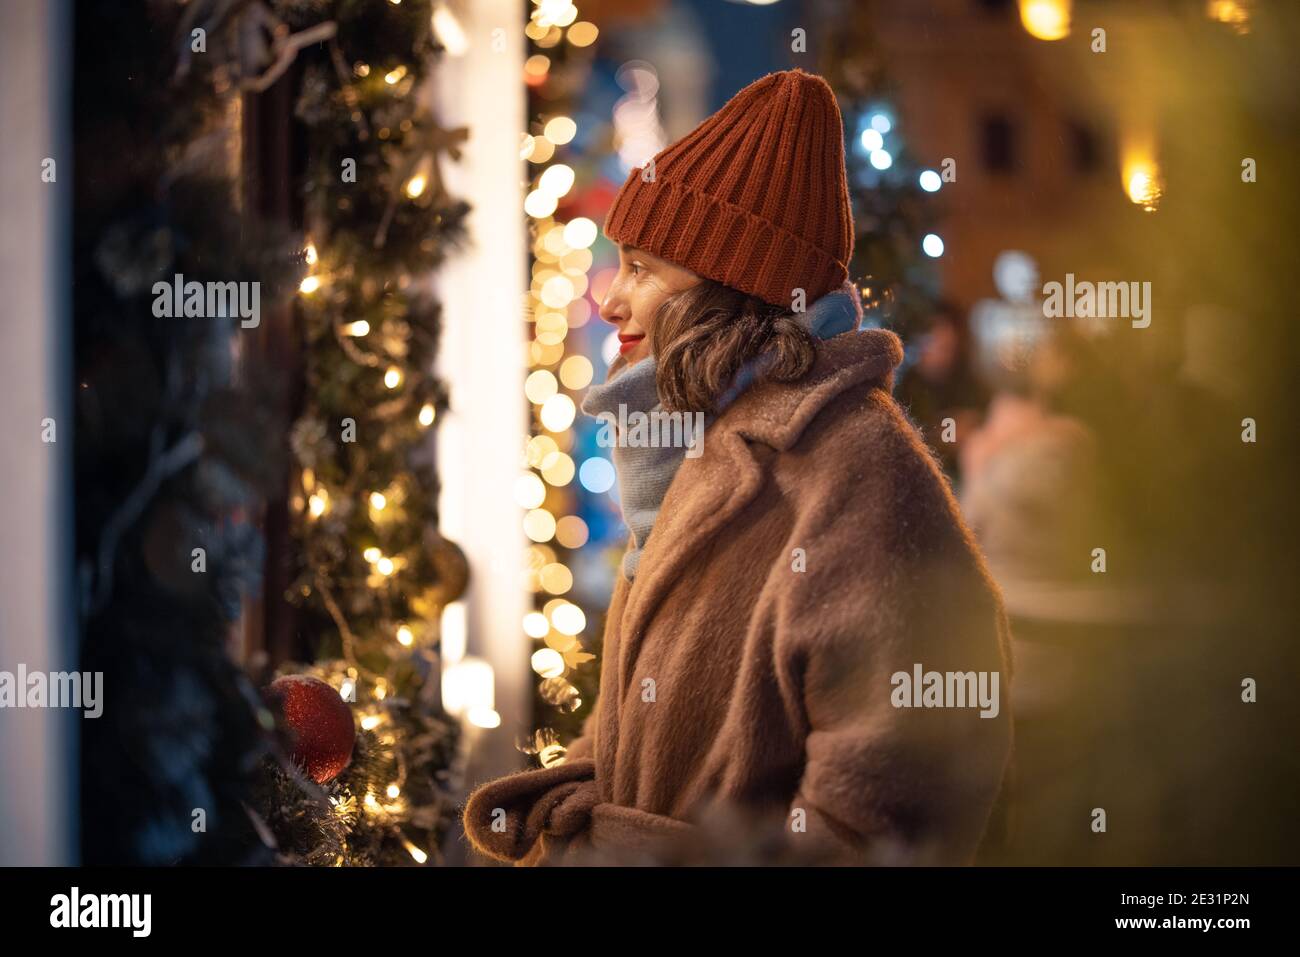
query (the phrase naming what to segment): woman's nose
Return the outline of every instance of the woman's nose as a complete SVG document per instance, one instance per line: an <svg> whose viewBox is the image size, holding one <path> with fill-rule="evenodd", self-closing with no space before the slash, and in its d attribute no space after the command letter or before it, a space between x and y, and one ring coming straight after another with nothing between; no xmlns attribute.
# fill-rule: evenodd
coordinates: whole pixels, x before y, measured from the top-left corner
<svg viewBox="0 0 1300 957"><path fill-rule="evenodd" d="M614 282L607 291L599 306L598 313L603 320L612 324L625 320L627 316L622 297L618 292L618 283Z"/></svg>

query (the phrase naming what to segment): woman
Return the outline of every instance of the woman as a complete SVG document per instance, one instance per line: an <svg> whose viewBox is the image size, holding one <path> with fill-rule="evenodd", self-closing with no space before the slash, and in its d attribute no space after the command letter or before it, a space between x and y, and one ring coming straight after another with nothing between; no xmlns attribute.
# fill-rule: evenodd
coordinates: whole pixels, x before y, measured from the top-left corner
<svg viewBox="0 0 1300 957"><path fill-rule="evenodd" d="M606 384L590 389L583 410L617 420L617 413L706 413L701 446L651 447L620 434L612 451L631 537L608 611L597 708L561 765L516 773L481 786L465 805L465 830L474 848L495 859L524 864L742 861L964 863L972 859L1000 790L1010 753L1008 633L999 597L933 458L889 394L901 344L889 331L859 331L860 298L846 281L853 240L839 109L826 82L799 70L764 76L628 179L609 210L604 231L620 248L620 269L600 308L623 344Z"/></svg>

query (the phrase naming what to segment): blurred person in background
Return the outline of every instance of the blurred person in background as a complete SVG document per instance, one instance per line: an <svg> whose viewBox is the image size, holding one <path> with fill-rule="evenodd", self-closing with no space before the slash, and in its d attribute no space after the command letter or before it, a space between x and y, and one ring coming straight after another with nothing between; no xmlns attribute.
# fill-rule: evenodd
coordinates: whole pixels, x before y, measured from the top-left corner
<svg viewBox="0 0 1300 957"><path fill-rule="evenodd" d="M1079 582L1088 572L1087 564L1078 560L1096 524L1096 439L1092 429L1081 419L1055 409L1056 393L1073 374L1070 355L1059 340L1046 338L1037 345L1022 369L1014 370L986 361L984 367L995 388L985 419L959 448L962 482L961 506L1004 590L1016 592L1034 582Z"/></svg>
<svg viewBox="0 0 1300 957"><path fill-rule="evenodd" d="M941 301L936 306L927 331L920 341L917 357L904 373L895 392L895 397L917 425L955 484L960 485L960 451L965 437L977 427L988 399L985 389L970 367L961 312L953 302Z"/></svg>
<svg viewBox="0 0 1300 957"><path fill-rule="evenodd" d="M1236 419L1223 394L1232 369L1217 369L1217 384L1193 326L1184 352L1136 351L1111 331L1038 322L1013 349L991 337L978 341L978 367L995 391L985 422L962 447L962 508L1006 597L1018 675L1012 700L1017 732L1017 776L1012 802L1016 816L1001 847L987 849L987 863L1128 864L1153 861L1186 864L1249 855L1244 843L1216 838L1209 822L1231 819L1232 809L1260 792L1247 784L1253 749L1268 747L1250 733L1252 714L1230 686L1259 667L1251 644L1225 639L1247 616L1236 584L1241 572L1222 543L1239 541L1250 510ZM1226 427L1200 434L1189 423L1216 423Z"/></svg>

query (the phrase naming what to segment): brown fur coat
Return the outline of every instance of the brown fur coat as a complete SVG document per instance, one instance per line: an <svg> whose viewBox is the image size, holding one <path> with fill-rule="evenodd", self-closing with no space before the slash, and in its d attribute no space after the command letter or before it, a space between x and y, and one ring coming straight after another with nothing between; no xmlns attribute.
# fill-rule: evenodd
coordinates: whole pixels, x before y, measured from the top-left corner
<svg viewBox="0 0 1300 957"><path fill-rule="evenodd" d="M893 333L864 329L819 343L814 369L798 384L758 383L706 428L703 455L684 462L669 488L632 585L620 574L607 616L597 708L562 765L512 774L480 786L467 801L463 823L472 846L492 858L521 864L674 862L969 863L978 847L1008 769L1012 744L1009 635L1001 600L934 458L889 393L902 348ZM921 690L901 692L895 675L912 677L918 664L925 673L999 673L998 712L988 718L976 707L899 707L921 700Z"/></svg>

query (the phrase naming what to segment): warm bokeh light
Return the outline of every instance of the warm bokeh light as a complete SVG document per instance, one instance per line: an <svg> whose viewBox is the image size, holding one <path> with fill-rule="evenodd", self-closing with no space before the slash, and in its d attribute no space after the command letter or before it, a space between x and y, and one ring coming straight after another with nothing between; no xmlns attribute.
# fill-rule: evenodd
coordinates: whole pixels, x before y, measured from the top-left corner
<svg viewBox="0 0 1300 957"><path fill-rule="evenodd" d="M539 255L543 253L547 255L551 261L564 255L570 248L566 241L565 234L565 227L557 223L549 227L541 234Z"/></svg>
<svg viewBox="0 0 1300 957"><path fill-rule="evenodd" d="M567 593L573 586L573 576L571 572L565 565L558 563L553 563L543 567L540 573L540 581L543 589L550 594L561 595Z"/></svg>
<svg viewBox="0 0 1300 957"><path fill-rule="evenodd" d="M582 632L586 625L585 615L580 607L568 602L564 602L554 608L550 616L551 621L556 630L565 635L576 636Z"/></svg>
<svg viewBox="0 0 1300 957"><path fill-rule="evenodd" d="M309 512L312 517L317 518L324 514L329 509L329 496L327 491L323 487L311 495L308 501L309 505Z"/></svg>
<svg viewBox="0 0 1300 957"><path fill-rule="evenodd" d="M563 656L558 652L548 647L537 650L531 657L531 665L534 671L543 678L552 678L562 676L565 670L565 664Z"/></svg>
<svg viewBox="0 0 1300 957"><path fill-rule="evenodd" d="M529 375L525 381L525 394L529 401L535 404L543 404L558 392L558 386L555 375L546 370L536 370Z"/></svg>
<svg viewBox="0 0 1300 957"><path fill-rule="evenodd" d="M1048 41L1058 40L1068 36L1070 29L1070 0L1020 0L1020 14L1023 26L1030 35L1038 39Z"/></svg>
<svg viewBox="0 0 1300 957"><path fill-rule="evenodd" d="M545 305L555 309L564 309L575 296L575 285L569 277L561 275L556 275L547 279L542 288L540 298Z"/></svg>
<svg viewBox="0 0 1300 957"><path fill-rule="evenodd" d="M563 394L557 394L546 401L541 410L541 417L542 423L546 429L552 432L560 432L569 428L575 418L576 406L572 398Z"/></svg>
<svg viewBox="0 0 1300 957"><path fill-rule="evenodd" d="M563 145L569 143L576 134L577 127L575 122L567 116L557 116L548 121L544 128L544 134L548 140L557 145Z"/></svg>
<svg viewBox="0 0 1300 957"><path fill-rule="evenodd" d="M597 237L598 233L597 224L591 219L584 217L578 217L566 224L563 229L563 239L566 244L573 249L584 249L590 247Z"/></svg>
<svg viewBox="0 0 1300 957"><path fill-rule="evenodd" d="M549 633L550 625L545 615L536 611L525 614L522 625L524 632L530 637L536 639L544 638Z"/></svg>
<svg viewBox="0 0 1300 957"><path fill-rule="evenodd" d="M529 346L530 363L535 366L542 366L554 364L563 357L563 344L547 344L534 341Z"/></svg>
<svg viewBox="0 0 1300 957"><path fill-rule="evenodd" d="M525 472L516 481L514 495L516 503L521 507L527 509L536 509L545 501L546 489L544 483L537 475L531 472Z"/></svg>
<svg viewBox="0 0 1300 957"><path fill-rule="evenodd" d="M574 248L567 251L560 257L559 264L562 271L573 278L575 282L575 287L580 283L582 287L581 291L585 291L587 283L585 277L586 272L592 267L592 255L588 248Z"/></svg>
<svg viewBox="0 0 1300 957"><path fill-rule="evenodd" d="M575 354L564 359L560 366L559 373L559 378L565 387L572 390L579 390L587 387L593 379L594 369L589 359L585 355Z"/></svg>
<svg viewBox="0 0 1300 957"><path fill-rule="evenodd" d="M525 158L531 163L538 164L547 162L554 156L555 145L543 136L531 138L531 149Z"/></svg>
<svg viewBox="0 0 1300 957"><path fill-rule="evenodd" d="M550 58L539 53L528 58L524 65L525 74L532 77L541 78L549 71L550 65Z"/></svg>
<svg viewBox="0 0 1300 957"><path fill-rule="evenodd" d="M1243 35L1249 32L1249 12L1240 0L1207 0L1206 9L1207 16L1211 19L1229 26L1238 34Z"/></svg>
<svg viewBox="0 0 1300 957"><path fill-rule="evenodd" d="M567 39L575 47L587 47L597 39L599 32L598 28L592 23L587 21L581 21L573 24L567 32Z"/></svg>
<svg viewBox="0 0 1300 957"><path fill-rule="evenodd" d="M555 539L558 544L569 549L578 549L585 545L589 538L589 530L583 519L577 516L564 516L557 521Z"/></svg>
<svg viewBox="0 0 1300 957"><path fill-rule="evenodd" d="M466 717L469 723L481 728L490 729L499 727L501 723L501 715L492 708L476 707L468 711Z"/></svg>
<svg viewBox="0 0 1300 957"><path fill-rule="evenodd" d="M567 335L568 329L566 315L562 312L547 312L538 316L536 324L536 341L541 344L560 347Z"/></svg>
<svg viewBox="0 0 1300 957"><path fill-rule="evenodd" d="M530 192L525 199L524 210L529 216L539 219L543 219L553 214L557 206L557 197L538 188Z"/></svg>
<svg viewBox="0 0 1300 957"><path fill-rule="evenodd" d="M1157 168L1153 165L1138 165L1125 175L1126 192L1132 202L1143 207L1145 211L1154 212L1158 206L1162 193Z"/></svg>
<svg viewBox="0 0 1300 957"><path fill-rule="evenodd" d="M557 451L546 456L541 465L542 475L546 482L555 487L561 487L571 482L575 474L576 468L571 457L564 453Z"/></svg>
<svg viewBox="0 0 1300 957"><path fill-rule="evenodd" d="M1163 183L1157 162L1154 136L1138 123L1123 136L1121 151L1121 175L1124 188L1131 202L1142 207L1146 212L1154 212L1158 206L1163 194Z"/></svg>
<svg viewBox="0 0 1300 957"><path fill-rule="evenodd" d="M525 457L528 465L532 467L539 467L547 455L558 450L558 445L552 436L540 435L531 437L527 443Z"/></svg>
<svg viewBox="0 0 1300 957"><path fill-rule="evenodd" d="M556 164L547 168L539 178L538 189L553 197L558 198L564 196L572 187L575 181L575 172L571 167L565 164Z"/></svg>
<svg viewBox="0 0 1300 957"><path fill-rule="evenodd" d="M569 0L535 0L537 8L532 14L532 18L537 24L547 27L564 27L570 25L576 20L577 12L576 6Z"/></svg>
<svg viewBox="0 0 1300 957"><path fill-rule="evenodd" d="M530 540L541 543L551 540L554 536L556 524L554 517L546 510L539 507L528 512L524 518L524 532Z"/></svg>

